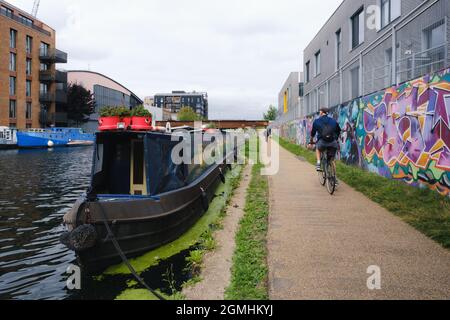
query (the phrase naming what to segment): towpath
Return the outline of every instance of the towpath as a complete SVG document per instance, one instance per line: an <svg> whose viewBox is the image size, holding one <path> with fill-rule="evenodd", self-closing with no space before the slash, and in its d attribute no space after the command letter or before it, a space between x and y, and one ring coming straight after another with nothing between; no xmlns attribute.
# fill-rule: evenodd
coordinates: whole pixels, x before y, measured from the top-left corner
<svg viewBox="0 0 450 320"><path fill-rule="evenodd" d="M268 241L269 286L271 299L291 300L298 299L450 299L450 252L417 231L386 210L346 185L341 184L335 196L329 196L325 188L320 186L313 166L306 162L298 159L286 150L281 149L279 174L269 177L271 214ZM381 290L369 290L367 283L370 276L367 269L372 266L376 267L371 272L381 269L380 278L374 277L370 283L376 286L381 279Z"/></svg>

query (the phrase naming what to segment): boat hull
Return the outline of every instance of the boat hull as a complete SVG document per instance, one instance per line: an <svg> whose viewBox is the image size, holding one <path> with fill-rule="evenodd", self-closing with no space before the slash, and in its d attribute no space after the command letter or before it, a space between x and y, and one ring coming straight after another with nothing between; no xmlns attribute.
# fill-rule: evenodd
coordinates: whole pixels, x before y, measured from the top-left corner
<svg viewBox="0 0 450 320"><path fill-rule="evenodd" d="M93 202L81 201L81 205L65 218L65 222L69 225L72 230L87 224L95 228L97 240L95 246L76 253L82 267L90 273L100 272L109 266L122 262L120 255L109 237L108 232L104 223L105 217L121 249L127 258L133 258L169 243L177 239L189 230L206 212L223 177L223 173L227 170L227 165L220 165L210 170L194 184L186 188L161 195L157 198L147 199L118 199L100 200Z"/></svg>
<svg viewBox="0 0 450 320"><path fill-rule="evenodd" d="M78 146L93 145L95 141L95 136L90 134L80 133L79 129L65 128L53 128L39 132L34 131L26 132L17 132L17 144L19 148L50 148L65 147Z"/></svg>

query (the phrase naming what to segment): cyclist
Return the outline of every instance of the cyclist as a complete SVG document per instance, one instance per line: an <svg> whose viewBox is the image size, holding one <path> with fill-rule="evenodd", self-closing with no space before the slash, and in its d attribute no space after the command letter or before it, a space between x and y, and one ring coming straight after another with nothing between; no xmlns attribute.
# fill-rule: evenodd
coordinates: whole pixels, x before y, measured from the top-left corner
<svg viewBox="0 0 450 320"><path fill-rule="evenodd" d="M313 124L313 128L311 134L311 138L309 147L312 147L314 144L314 139L317 135L316 151L317 161L317 165L316 169L318 172L322 171L321 164L321 153L328 150L333 151L335 156L339 147L338 140L341 133L341 129L338 123L332 118L328 116L330 112L328 108L321 108L320 111L320 116Z"/></svg>

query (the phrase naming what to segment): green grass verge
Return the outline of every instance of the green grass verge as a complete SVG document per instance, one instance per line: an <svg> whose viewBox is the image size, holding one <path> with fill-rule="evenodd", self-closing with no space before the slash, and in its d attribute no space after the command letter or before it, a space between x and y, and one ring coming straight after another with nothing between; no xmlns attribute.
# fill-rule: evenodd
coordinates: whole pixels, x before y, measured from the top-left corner
<svg viewBox="0 0 450 320"><path fill-rule="evenodd" d="M261 176L260 171L263 165L259 164L253 166L252 173L252 179L248 190L248 194L246 199L245 214L240 223L240 227L236 237L236 249L233 260L231 285L227 288L225 296L226 300L268 300L268 289L267 282L268 274L266 236L267 238L269 209L268 200L268 181L266 177Z"/></svg>
<svg viewBox="0 0 450 320"><path fill-rule="evenodd" d="M368 172L356 167L346 165L339 161L337 165L338 177L350 186L363 194L373 201L379 204L412 226L437 242L447 249L450 249L450 199L445 197L440 196L437 192L427 189L421 189L409 186L403 182L382 177L373 173ZM302 147L280 138L280 145L287 150L296 155L304 158L310 163L315 165L316 159L314 153Z"/></svg>

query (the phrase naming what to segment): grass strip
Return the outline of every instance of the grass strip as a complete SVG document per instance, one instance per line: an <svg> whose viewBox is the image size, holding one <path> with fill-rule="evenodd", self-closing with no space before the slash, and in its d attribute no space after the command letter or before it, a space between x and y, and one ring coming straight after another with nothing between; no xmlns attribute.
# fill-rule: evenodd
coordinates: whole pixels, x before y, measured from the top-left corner
<svg viewBox="0 0 450 320"><path fill-rule="evenodd" d="M347 184L380 205L444 247L450 250L450 198L442 196L430 189L422 189L410 186L398 180L388 179L371 172L365 171L359 168L338 162L337 167L338 177ZM280 137L279 142L281 146L295 155L305 158L310 163L315 165L316 161L315 154L303 147L292 143Z"/></svg>
<svg viewBox="0 0 450 320"><path fill-rule="evenodd" d="M268 199L268 182L267 177L261 176L262 164L253 165L252 173L252 177L247 196L244 216L240 223L239 231L236 236L236 248L233 259L232 276L230 286L227 288L225 296L226 300L268 300L268 288L267 281L268 277L267 256L267 240L269 208Z"/></svg>

